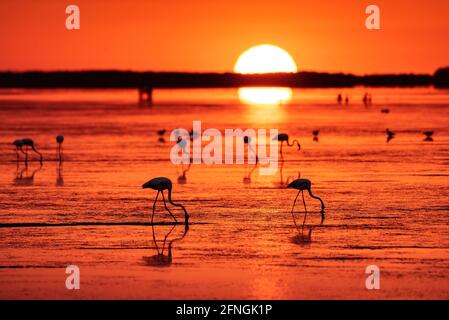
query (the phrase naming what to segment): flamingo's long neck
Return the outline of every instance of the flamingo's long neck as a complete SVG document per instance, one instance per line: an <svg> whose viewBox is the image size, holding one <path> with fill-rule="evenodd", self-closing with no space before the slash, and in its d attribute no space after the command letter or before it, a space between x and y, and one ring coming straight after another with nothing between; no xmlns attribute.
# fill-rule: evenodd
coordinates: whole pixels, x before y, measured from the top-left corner
<svg viewBox="0 0 449 320"><path fill-rule="evenodd" d="M308 190L309 195L313 198L319 200L321 204L321 209L323 215L325 207L324 203L320 197L313 195L313 194L310 188Z"/></svg>
<svg viewBox="0 0 449 320"><path fill-rule="evenodd" d="M287 141L287 145L290 146L294 146L295 142L297 144L298 148L299 149L300 149L300 145L298 141L295 139L295 141L294 139L290 145L290 143L288 139Z"/></svg>
<svg viewBox="0 0 449 320"><path fill-rule="evenodd" d="M171 196L172 190L171 186L169 189L168 187L168 199L169 203L170 203L175 206L180 207L183 209L185 216L185 222L187 225L189 217L189 216L184 206L180 204L177 204L173 202Z"/></svg>
<svg viewBox="0 0 449 320"><path fill-rule="evenodd" d="M42 162L43 160L43 156L39 151L38 152L34 146L32 146L32 150L37 153L40 157L40 161Z"/></svg>

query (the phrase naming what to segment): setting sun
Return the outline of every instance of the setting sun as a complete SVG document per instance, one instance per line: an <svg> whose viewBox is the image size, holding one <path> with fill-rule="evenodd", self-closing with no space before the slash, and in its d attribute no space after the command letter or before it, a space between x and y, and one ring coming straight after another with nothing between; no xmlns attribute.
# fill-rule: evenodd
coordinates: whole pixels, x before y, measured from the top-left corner
<svg viewBox="0 0 449 320"><path fill-rule="evenodd" d="M288 72L297 72L297 67L295 62L288 52L283 49L273 45L265 44L252 47L240 55L235 65L234 70L237 73L249 74L254 73L265 73ZM292 95L292 90L289 88L278 88L239 88L238 93L241 101L252 104L279 104L284 103L290 100Z"/></svg>
<svg viewBox="0 0 449 320"><path fill-rule="evenodd" d="M238 73L264 73L287 72L297 72L297 67L295 62L288 52L276 46L267 44L263 44L251 48L241 54L235 64L234 71Z"/></svg>

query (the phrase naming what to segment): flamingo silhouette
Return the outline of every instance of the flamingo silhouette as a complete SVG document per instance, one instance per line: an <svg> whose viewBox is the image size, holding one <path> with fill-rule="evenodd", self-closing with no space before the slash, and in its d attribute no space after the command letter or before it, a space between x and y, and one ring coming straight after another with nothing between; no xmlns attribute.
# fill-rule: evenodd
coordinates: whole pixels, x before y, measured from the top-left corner
<svg viewBox="0 0 449 320"><path fill-rule="evenodd" d="M301 192L302 196L304 207L307 213L307 211L306 204L304 196L304 191L307 190L310 196L311 197L320 201L321 205L321 210L322 222L324 219L324 213L325 207L324 203L321 198L314 195L313 194L311 190L311 181L308 179L296 179L287 186L287 188L291 188L299 190L297 195L295 198L292 208L292 215L295 222L296 227L297 226L296 221L294 217L294 208L298 197Z"/></svg>
<svg viewBox="0 0 449 320"><path fill-rule="evenodd" d="M314 138L313 136L313 141L315 142L319 142L319 136L318 138L320 131L321 130L314 130L312 131Z"/></svg>
<svg viewBox="0 0 449 320"><path fill-rule="evenodd" d="M386 130L387 138L387 143L393 139L394 139L395 135L395 132L392 131L387 128Z"/></svg>
<svg viewBox="0 0 449 320"><path fill-rule="evenodd" d="M170 179L163 177L158 177L150 180L142 185L142 189L150 188L158 191L155 200L154 200L152 213L151 222L153 222L154 212L155 214L155 208L159 193L162 193L163 200L165 208L177 223L177 219L171 212L167 206L164 194L164 190L168 190L168 202L177 207L181 207L183 209L185 218L185 224L188 224L189 216L184 206L180 204L173 203L171 196L172 190L172 183Z"/></svg>
<svg viewBox="0 0 449 320"><path fill-rule="evenodd" d="M255 155L256 165L258 162L258 157L257 153L252 146L251 141L252 141L250 136L245 136L243 137L244 143L248 145L248 156L250 151Z"/></svg>
<svg viewBox="0 0 449 320"><path fill-rule="evenodd" d="M57 136L56 137L56 141L58 145L57 150L58 155L60 163L62 160L62 152L63 154L62 144L64 141L64 137L63 135L59 135Z"/></svg>
<svg viewBox="0 0 449 320"><path fill-rule="evenodd" d="M301 148L301 146L299 143L296 139L292 141L291 145L290 143L288 134L282 133L281 133L277 135L271 140L275 141L277 141L276 140L281 142L280 151L281 157L283 160L283 146L284 142L286 142L288 146L294 146L295 142L296 143L298 147L298 152Z"/></svg>
<svg viewBox="0 0 449 320"><path fill-rule="evenodd" d="M36 150L34 141L33 140L29 138L24 138L26 139L22 139L23 145L24 147L25 145L25 160L27 163L28 159L28 148L30 148L36 153L40 156L40 160L41 164L43 162L43 158L42 154L38 151Z"/></svg>
<svg viewBox="0 0 449 320"><path fill-rule="evenodd" d="M179 184L186 184L187 182L187 173L190 169L191 167L191 163L190 161L186 169L184 169L184 164L181 164L182 168L182 174L178 176L178 178L177 180ZM178 166L177 168L177 172L179 175L178 170Z"/></svg>
<svg viewBox="0 0 449 320"><path fill-rule="evenodd" d="M422 133L427 137L423 140L429 142L435 141L433 139L433 137L434 131L426 131Z"/></svg>

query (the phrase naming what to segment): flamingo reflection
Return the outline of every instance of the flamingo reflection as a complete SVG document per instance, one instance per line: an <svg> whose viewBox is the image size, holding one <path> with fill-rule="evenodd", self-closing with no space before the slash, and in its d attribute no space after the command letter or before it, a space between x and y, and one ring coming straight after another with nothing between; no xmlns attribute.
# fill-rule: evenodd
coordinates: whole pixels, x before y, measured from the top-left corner
<svg viewBox="0 0 449 320"><path fill-rule="evenodd" d="M166 267L171 265L173 260L173 255L172 253L173 245L175 242L183 240L186 236L189 229L189 225L185 224L183 233L181 236L168 241L167 254L164 253L166 248L167 240L177 226L177 225L172 226L164 237L161 248L159 248L157 240L155 234L155 227L153 223L152 230L153 242L157 252L157 254L152 256L146 256L142 257L145 263L150 266L161 267Z"/></svg>
<svg viewBox="0 0 449 320"><path fill-rule="evenodd" d="M14 181L14 185L28 186L32 186L34 184L34 180L36 173L40 171L43 165L44 164L40 163L39 167L33 170L31 174L28 174L28 164L26 161L23 169L20 169L19 163L17 163L16 171L16 175Z"/></svg>

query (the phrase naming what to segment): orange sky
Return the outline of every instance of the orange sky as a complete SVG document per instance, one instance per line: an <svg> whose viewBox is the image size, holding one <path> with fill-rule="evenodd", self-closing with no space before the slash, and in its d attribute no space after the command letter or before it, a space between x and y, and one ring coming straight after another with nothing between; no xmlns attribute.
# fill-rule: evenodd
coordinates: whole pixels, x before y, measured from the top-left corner
<svg viewBox="0 0 449 320"><path fill-rule="evenodd" d="M286 49L294 58L300 70L339 71L358 73L403 72L433 72L437 67L449 65L449 0L373 0L369 1L355 0L272 0L135 0L131 1L113 0L78 0L74 1L52 0L0 0L0 70L57 69L119 69L173 71L231 71L239 54L251 46L262 43L271 43ZM65 7L70 4L78 4L81 11L81 31L69 31L65 29ZM365 6L376 3L381 9L381 31L370 31L365 28Z"/></svg>

